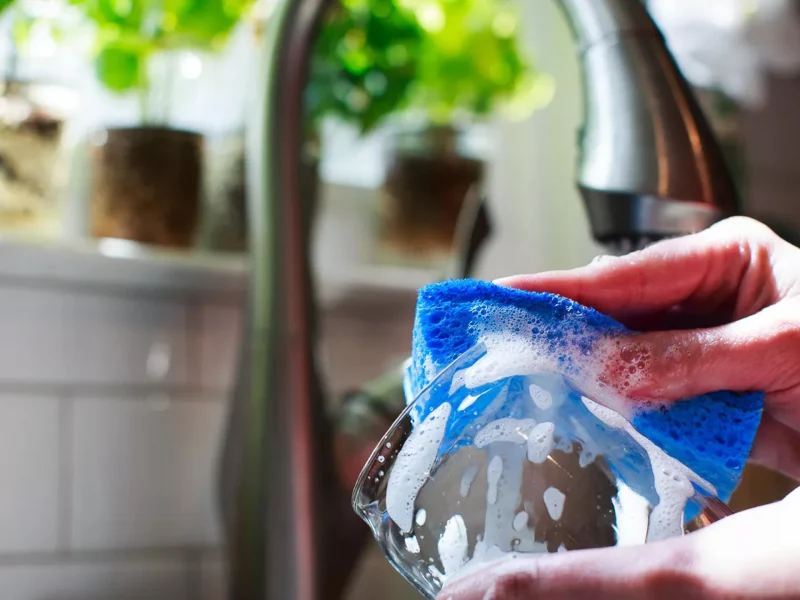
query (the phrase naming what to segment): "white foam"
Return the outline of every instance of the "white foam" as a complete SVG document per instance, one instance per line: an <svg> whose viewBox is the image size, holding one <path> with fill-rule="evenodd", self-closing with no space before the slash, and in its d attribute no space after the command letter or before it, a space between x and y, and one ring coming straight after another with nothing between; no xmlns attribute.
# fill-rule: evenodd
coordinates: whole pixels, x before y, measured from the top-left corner
<svg viewBox="0 0 800 600"><path fill-rule="evenodd" d="M465 385L464 372L463 370L459 370L453 375L449 391L449 395L453 395L457 391Z"/></svg>
<svg viewBox="0 0 800 600"><path fill-rule="evenodd" d="M528 433L527 448L527 456L528 460L536 464L540 464L546 461L548 457L555 447L555 442L553 436L555 429L554 423L550 422L545 422L537 425Z"/></svg>
<svg viewBox="0 0 800 600"><path fill-rule="evenodd" d="M403 532L410 533L413 526L414 507L418 493L427 480L437 456L439 448L444 437L447 423L451 410L450 403L444 402L413 430L399 453L389 476L386 498L387 513Z"/></svg>
<svg viewBox="0 0 800 600"><path fill-rule="evenodd" d="M415 522L417 526L424 526L427 517L427 513L424 508L417 511L415 518Z"/></svg>
<svg viewBox="0 0 800 600"><path fill-rule="evenodd" d="M527 512L522 511L516 514L513 520L512 525L515 531L520 532L524 530L527 525L529 517Z"/></svg>
<svg viewBox="0 0 800 600"><path fill-rule="evenodd" d="M648 454L654 476L654 485L660 500L650 514L646 542L652 542L682 535L684 527L683 515L686 503L695 493L693 483L705 488L710 494L717 494L714 487L680 462L672 458L652 442L642 435L621 415L583 396L582 402L591 413L608 426L626 431L643 449Z"/></svg>
<svg viewBox="0 0 800 600"><path fill-rule="evenodd" d="M532 399L539 409L546 410L551 408L553 404L553 398L550 392L547 391L535 384L531 384L529 387L529 393Z"/></svg>
<svg viewBox="0 0 800 600"><path fill-rule="evenodd" d="M497 503L498 493L498 482L499 482L503 472L503 462L501 456L494 456L491 461L487 469L487 501L490 505Z"/></svg>
<svg viewBox="0 0 800 600"><path fill-rule="evenodd" d="M462 475L460 486L460 493L461 497L466 498L469 494L471 486L479 470L479 465L468 465L465 469Z"/></svg>
<svg viewBox="0 0 800 600"><path fill-rule="evenodd" d="M459 405L457 410L462 411L470 407L477 399L478 401L479 396L468 395Z"/></svg>
<svg viewBox="0 0 800 600"><path fill-rule="evenodd" d="M470 390L506 377L523 376L538 372L552 372L574 379L584 391L618 412L630 417L635 407L617 391L610 388L601 383L601 376L607 369L611 359L620 353L613 336L601 337L587 329L584 334L573 333L570 338L561 338L557 349L553 352L552 341L547 334L553 332L553 323L515 307L497 306L490 308L490 318L482 318L475 324L476 338L486 348L486 353L473 364L463 370L463 383ZM556 399L546 391L538 386L531 386L529 391L534 402L542 409L550 408ZM636 363L633 357L631 361L634 373L624 373L620 376L625 380L641 377L645 362ZM582 315L576 312L570 326L580 331ZM582 348L589 339L593 344L590 356Z"/></svg>
<svg viewBox="0 0 800 600"><path fill-rule="evenodd" d="M524 419L502 418L491 422L482 428L474 438L474 445L478 448L484 448L492 443L499 442L506 442L520 444L525 444L528 440L528 432L536 426L536 421L532 419Z"/></svg>
<svg viewBox="0 0 800 600"><path fill-rule="evenodd" d="M447 522L438 543L438 547L439 557L445 572L445 577L450 576L460 569L468 560L468 542L467 529L464 521L461 515L454 515Z"/></svg>
<svg viewBox="0 0 800 600"><path fill-rule="evenodd" d="M649 516L651 507L647 499L636 492L623 482L618 480L618 494L612 500L615 511L615 529L617 536L617 545L622 546L642 544L646 542Z"/></svg>
<svg viewBox="0 0 800 600"><path fill-rule="evenodd" d="M405 537L405 545L407 550L413 554L420 554L420 548L419 543L416 536Z"/></svg>
<svg viewBox="0 0 800 600"><path fill-rule="evenodd" d="M551 486L546 489L543 494L543 497L548 513L553 520L558 521L561 517L563 513L565 498L565 494L556 488Z"/></svg>

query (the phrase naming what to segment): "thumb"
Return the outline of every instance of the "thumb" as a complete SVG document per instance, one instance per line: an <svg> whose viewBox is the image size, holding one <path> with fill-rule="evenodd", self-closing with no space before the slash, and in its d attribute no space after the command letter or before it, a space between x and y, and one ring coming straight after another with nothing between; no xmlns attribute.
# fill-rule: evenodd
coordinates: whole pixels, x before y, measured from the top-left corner
<svg viewBox="0 0 800 600"><path fill-rule="evenodd" d="M800 381L800 308L787 302L772 306L744 319L714 328L643 333L616 339L610 352L605 374L608 381L627 397L652 400L676 400L719 390L780 392L797 386Z"/></svg>

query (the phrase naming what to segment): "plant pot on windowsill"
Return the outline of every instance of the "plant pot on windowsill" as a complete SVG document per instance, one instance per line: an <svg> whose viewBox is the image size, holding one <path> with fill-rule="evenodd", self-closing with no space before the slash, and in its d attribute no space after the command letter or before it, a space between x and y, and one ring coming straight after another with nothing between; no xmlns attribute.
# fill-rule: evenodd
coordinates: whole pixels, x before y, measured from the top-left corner
<svg viewBox="0 0 800 600"><path fill-rule="evenodd" d="M6 80L0 84L3 89L0 98L0 229L55 236L60 231L62 212L60 202L67 181L68 169L67 153L64 144L64 133L77 101L76 91L61 86L14 80Z"/></svg>
<svg viewBox="0 0 800 600"><path fill-rule="evenodd" d="M201 199L203 137L197 133L160 127L138 127L134 128L110 128L101 133L92 149L93 180L91 200L91 232L96 237L117 238L167 247L186 248L193 246L198 227Z"/></svg>
<svg viewBox="0 0 800 600"><path fill-rule="evenodd" d="M452 248L458 219L470 191L482 181L485 163L465 150L464 133L448 126L432 126L416 130L401 131L394 138L388 161L386 178L382 191L379 243L382 256L406 261L435 260L450 253Z"/></svg>

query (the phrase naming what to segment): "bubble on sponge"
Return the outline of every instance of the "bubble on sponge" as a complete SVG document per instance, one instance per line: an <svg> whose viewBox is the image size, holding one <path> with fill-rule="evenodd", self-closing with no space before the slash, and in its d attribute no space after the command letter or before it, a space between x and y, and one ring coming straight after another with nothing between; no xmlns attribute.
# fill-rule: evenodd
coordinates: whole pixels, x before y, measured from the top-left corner
<svg viewBox="0 0 800 600"><path fill-rule="evenodd" d="M458 380L479 395L480 384L518 374L528 374L532 370L551 370L568 376L580 386L585 394L600 401L631 420L638 431L668 454L686 465L716 488L721 499L727 500L738 482L760 421L764 394L757 392L740 394L722 391L684 400L668 407L641 403L633 405L618 391L637 384L637 379L645 375L651 359L646 349L619 345L620 335L634 333L609 317L564 298L550 294L530 293L472 280L460 280L431 285L420 291L414 330L412 359L408 372L408 388L416 396L444 367L481 342L490 350L460 375ZM614 365L619 383L612 389L602 384L600 374L608 369L611 356L617 359ZM548 397L533 389L535 400L547 403Z"/></svg>

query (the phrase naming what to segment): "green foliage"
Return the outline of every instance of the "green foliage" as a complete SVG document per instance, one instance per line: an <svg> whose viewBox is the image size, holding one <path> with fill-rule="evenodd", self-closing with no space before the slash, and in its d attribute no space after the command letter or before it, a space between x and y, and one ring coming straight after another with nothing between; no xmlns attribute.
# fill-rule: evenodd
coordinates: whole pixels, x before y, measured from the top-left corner
<svg viewBox="0 0 800 600"><path fill-rule="evenodd" d="M390 115L404 109L416 110L433 123L447 123L458 113L480 118L505 105L513 107L517 116L525 116L548 96L542 85L546 81L534 72L518 41L518 17L503 0L346 0L328 15L316 44L306 104L312 123L316 124L327 114L355 124L366 133Z"/></svg>
<svg viewBox="0 0 800 600"><path fill-rule="evenodd" d="M407 90L416 78L416 61L423 42L424 32L411 12L397 6L393 0L346 0L343 4L335 6L328 15L317 39L312 58L311 75L306 91L306 110L314 127L325 115L334 115L358 126L363 134L372 129L387 115L401 108L407 100Z"/></svg>
<svg viewBox="0 0 800 600"><path fill-rule="evenodd" d="M147 87L147 62L152 55L160 51L187 49L202 51L214 51L221 48L234 28L252 4L252 0L69 0L69 4L78 9L96 28L95 58L97 77L110 91L121 92Z"/></svg>
<svg viewBox="0 0 800 600"><path fill-rule="evenodd" d="M426 32L425 42L418 59L418 76L412 91L412 104L425 112L429 120L438 123L447 123L458 110L479 117L488 116L503 100L510 99L530 81L531 67L518 43L518 17L502 0L400 0L405 6L414 11Z"/></svg>

